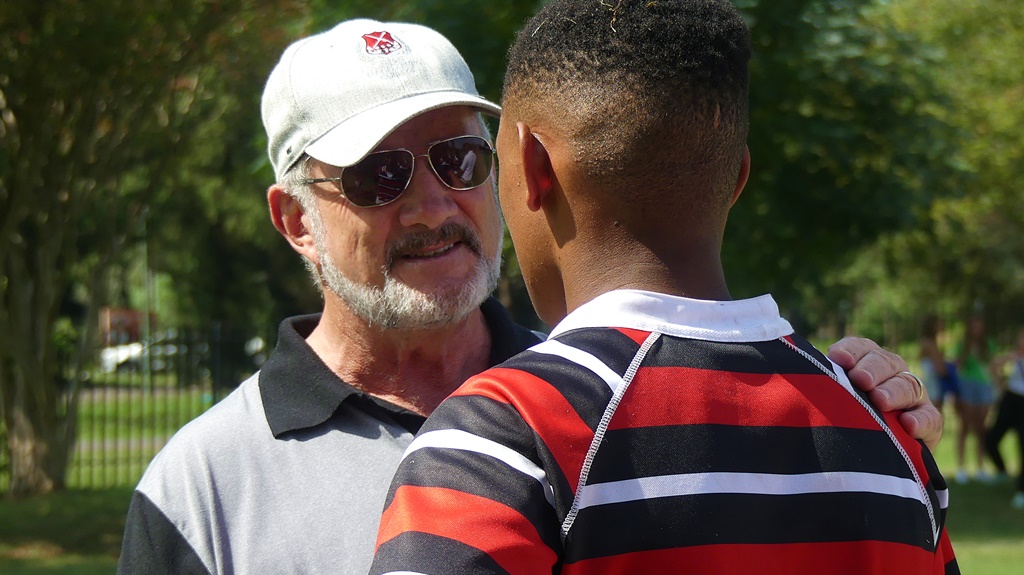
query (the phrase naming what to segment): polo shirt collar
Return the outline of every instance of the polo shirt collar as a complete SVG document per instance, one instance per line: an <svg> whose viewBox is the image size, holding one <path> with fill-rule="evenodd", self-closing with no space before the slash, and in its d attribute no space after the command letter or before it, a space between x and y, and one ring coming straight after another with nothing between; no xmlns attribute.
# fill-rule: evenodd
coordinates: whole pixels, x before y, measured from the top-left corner
<svg viewBox="0 0 1024 575"><path fill-rule="evenodd" d="M280 324L277 347L261 368L258 382L266 417L273 435L277 438L288 432L316 426L328 421L346 399L364 399L370 397L339 378L321 359L307 343L306 339L320 322L321 313L287 318ZM481 306L491 337L490 365L499 363L539 342L540 338L529 330L515 324L506 310L495 298L489 298ZM392 413L420 417L412 412L375 398L373 402Z"/></svg>
<svg viewBox="0 0 1024 575"><path fill-rule="evenodd" d="M259 385L265 413L272 432L278 439L283 433L315 426L327 421L345 399L359 391L344 382L328 367L305 341L319 323L320 314L314 314L287 318L280 324L277 347L260 370Z"/></svg>

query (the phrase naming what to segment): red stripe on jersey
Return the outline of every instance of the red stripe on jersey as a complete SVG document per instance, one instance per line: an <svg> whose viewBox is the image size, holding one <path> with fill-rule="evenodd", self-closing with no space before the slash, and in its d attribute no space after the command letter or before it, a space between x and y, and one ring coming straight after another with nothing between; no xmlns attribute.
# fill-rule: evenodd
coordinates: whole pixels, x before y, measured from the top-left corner
<svg viewBox="0 0 1024 575"><path fill-rule="evenodd" d="M469 380L451 396L482 396L515 407L528 425L536 432L557 462L571 488L575 493L582 468L582 463L594 434L593 430L582 420L570 402L548 382L531 374L518 370L500 367L491 369Z"/></svg>
<svg viewBox="0 0 1024 575"><path fill-rule="evenodd" d="M940 543L937 549L936 555L940 561L947 565L955 561L955 555L952 545L945 527L943 527L940 537Z"/></svg>
<svg viewBox="0 0 1024 575"><path fill-rule="evenodd" d="M618 331L633 341L638 345L642 345L645 340L650 336L652 332L626 328L614 328Z"/></svg>
<svg viewBox="0 0 1024 575"><path fill-rule="evenodd" d="M624 429L654 426L699 424L716 424L746 426L781 426L804 427L830 426L859 429L879 429L872 417L864 409L852 409L850 393L826 375L804 374L783 375L728 372L681 367L652 367L639 370L610 423L609 429ZM643 406L632 410L631 405Z"/></svg>
<svg viewBox="0 0 1024 575"><path fill-rule="evenodd" d="M426 533L458 541L487 553L494 561L510 573L549 573L557 560L556 553L544 544L533 525L522 515L514 509L486 498L446 488L406 486L398 488L391 503L383 514L377 540L378 547L401 534L409 532ZM458 509L458 513L450 513L451 509Z"/></svg>
<svg viewBox="0 0 1024 575"><path fill-rule="evenodd" d="M561 572L564 575L588 575L634 573L685 573L689 575L790 575L794 573L824 573L843 575L861 575L871 573L944 573L944 565L941 557L918 547L903 544L877 541L827 543L759 544L709 545L638 552L585 560L565 565Z"/></svg>

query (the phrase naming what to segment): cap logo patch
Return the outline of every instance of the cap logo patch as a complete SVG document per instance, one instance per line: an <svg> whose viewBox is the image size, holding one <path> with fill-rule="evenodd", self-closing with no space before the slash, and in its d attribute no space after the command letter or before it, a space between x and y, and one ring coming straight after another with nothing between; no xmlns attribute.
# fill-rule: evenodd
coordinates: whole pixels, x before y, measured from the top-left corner
<svg viewBox="0 0 1024 575"><path fill-rule="evenodd" d="M386 32L373 32L362 36L366 43L366 49L367 53L377 55L387 55L400 50L404 47L400 42L393 38L391 34Z"/></svg>

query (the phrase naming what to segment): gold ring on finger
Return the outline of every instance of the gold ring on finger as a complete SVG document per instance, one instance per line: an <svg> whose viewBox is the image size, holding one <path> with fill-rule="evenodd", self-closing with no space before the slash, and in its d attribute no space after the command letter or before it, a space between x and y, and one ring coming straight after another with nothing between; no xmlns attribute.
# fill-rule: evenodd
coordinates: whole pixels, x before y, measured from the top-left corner
<svg viewBox="0 0 1024 575"><path fill-rule="evenodd" d="M906 375L910 377L916 384L918 388L918 393L917 398L915 403L918 403L924 398L925 390L922 380L918 376L911 372L907 371L902 371L897 375Z"/></svg>

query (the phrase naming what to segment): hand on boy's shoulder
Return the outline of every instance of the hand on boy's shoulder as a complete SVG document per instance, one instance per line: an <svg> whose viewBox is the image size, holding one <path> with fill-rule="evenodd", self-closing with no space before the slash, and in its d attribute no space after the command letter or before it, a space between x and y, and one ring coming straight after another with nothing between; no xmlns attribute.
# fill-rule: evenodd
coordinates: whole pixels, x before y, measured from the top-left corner
<svg viewBox="0 0 1024 575"><path fill-rule="evenodd" d="M941 413L931 404L926 391L923 396L912 378L900 373L908 371L907 363L898 355L882 348L869 339L857 337L846 337L829 347L828 357L846 371L852 384L867 393L872 403L883 411L912 410L900 414L899 419L903 427L911 436L921 439L930 449L934 449L941 438L943 425Z"/></svg>

